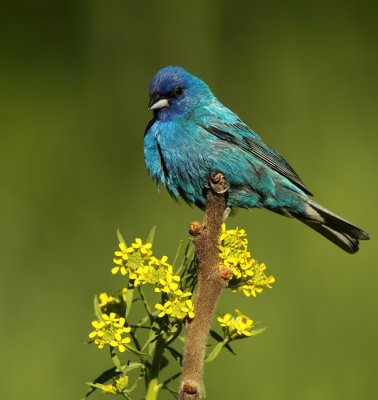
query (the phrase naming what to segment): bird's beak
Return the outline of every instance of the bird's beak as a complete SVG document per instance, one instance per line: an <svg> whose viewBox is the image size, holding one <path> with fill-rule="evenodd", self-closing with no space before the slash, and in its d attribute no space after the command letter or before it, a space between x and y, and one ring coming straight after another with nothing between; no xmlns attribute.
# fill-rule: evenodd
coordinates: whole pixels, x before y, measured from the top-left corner
<svg viewBox="0 0 378 400"><path fill-rule="evenodd" d="M152 110L158 109L169 106L169 102L167 98L162 97L159 93L154 93L150 96L150 100L148 106L149 109Z"/></svg>

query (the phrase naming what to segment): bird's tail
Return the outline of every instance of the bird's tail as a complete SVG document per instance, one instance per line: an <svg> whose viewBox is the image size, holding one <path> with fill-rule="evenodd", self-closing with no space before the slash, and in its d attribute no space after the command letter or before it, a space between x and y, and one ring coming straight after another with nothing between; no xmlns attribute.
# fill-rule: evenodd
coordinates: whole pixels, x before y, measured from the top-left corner
<svg viewBox="0 0 378 400"><path fill-rule="evenodd" d="M361 229L329 211L311 200L307 200L306 209L305 213L301 214L290 213L296 218L318 232L344 250L352 254L358 251L359 247L359 240L366 240L370 239L369 234Z"/></svg>

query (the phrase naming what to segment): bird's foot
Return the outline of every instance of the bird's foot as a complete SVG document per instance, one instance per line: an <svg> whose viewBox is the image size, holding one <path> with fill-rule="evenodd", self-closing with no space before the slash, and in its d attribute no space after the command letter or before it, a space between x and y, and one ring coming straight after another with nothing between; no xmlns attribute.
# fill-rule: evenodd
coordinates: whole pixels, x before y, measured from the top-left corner
<svg viewBox="0 0 378 400"><path fill-rule="evenodd" d="M218 172L211 176L207 183L206 181L205 187L209 188L214 192L218 194L222 194L227 192L229 188L229 184L222 173Z"/></svg>

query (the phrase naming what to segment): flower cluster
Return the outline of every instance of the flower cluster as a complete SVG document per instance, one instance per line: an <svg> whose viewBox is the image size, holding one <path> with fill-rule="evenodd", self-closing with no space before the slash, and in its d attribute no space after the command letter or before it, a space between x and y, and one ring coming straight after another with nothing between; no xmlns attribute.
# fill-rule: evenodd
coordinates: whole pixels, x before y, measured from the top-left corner
<svg viewBox="0 0 378 400"><path fill-rule="evenodd" d="M105 292L103 292L98 295L98 299L99 307L103 309L107 307L114 306L112 305L117 304L118 300L118 298L110 295L110 296Z"/></svg>
<svg viewBox="0 0 378 400"><path fill-rule="evenodd" d="M128 384L129 379L128 376L121 376L113 379L114 384L106 384L108 385L102 384L97 384L98 388L101 389L102 392L106 394L114 394L114 395L118 394L122 394L126 388Z"/></svg>
<svg viewBox="0 0 378 400"><path fill-rule="evenodd" d="M123 275L129 275L129 279L135 280L137 279L141 268L143 268L150 259L152 255L152 244L150 243L143 244L142 240L140 238L136 238L133 244L128 248L124 242L119 242L119 250L115 251L115 257L113 261L115 265L111 270L112 274L116 274L119 272Z"/></svg>
<svg viewBox="0 0 378 400"><path fill-rule="evenodd" d="M275 278L271 275L267 276L265 273L266 267L267 266L263 263L260 264L256 263L250 268L253 275L251 279L246 279L243 281L244 276L240 281L246 282L237 288L243 291L244 295L248 297L252 296L256 297L256 294L262 292L264 287L271 288L271 284L275 283Z"/></svg>
<svg viewBox="0 0 378 400"><path fill-rule="evenodd" d="M186 292L187 296L182 296L174 297L167 301L163 304L156 304L155 308L160 311L157 317L163 317L166 315L172 318L181 320L187 317L191 319L194 318L194 307L191 299L184 299L192 294L190 292Z"/></svg>
<svg viewBox="0 0 378 400"><path fill-rule="evenodd" d="M247 235L244 229L235 229L227 230L225 224L223 224L221 234L219 240L219 253L222 265L231 268L232 272L232 276L228 286L236 291L242 291L247 297L252 296L256 297L256 294L261 293L265 287L270 288L275 279L273 276L267 276L265 272L267 266L263 263L259 264L252 258L247 246L248 242Z"/></svg>
<svg viewBox="0 0 378 400"><path fill-rule="evenodd" d="M253 326L253 320L247 316L236 309L236 317L234 317L229 313L219 316L217 319L225 334L225 335L231 339L234 339L242 337L247 337L252 335L251 330L252 332Z"/></svg>
<svg viewBox="0 0 378 400"><path fill-rule="evenodd" d="M166 255L159 259L153 256L152 247L151 243L143 244L142 240L137 238L133 244L128 248L124 242L119 242L119 250L115 251L115 257L113 261L115 264L111 271L114 275L119 272L123 275L127 275L135 287L145 284L149 284L156 285L155 292L173 293L179 289L180 276L174 275L172 266L167 262L168 258Z"/></svg>
<svg viewBox="0 0 378 400"><path fill-rule="evenodd" d="M171 318L181 320L187 317L194 318L194 308L191 299L192 292L183 292L180 288L180 277L174 274L172 265L168 263L168 257L164 256L159 259L154 256L151 243L143 243L141 239L137 238L128 248L122 240L119 244L119 250L115 251L114 266L111 271L114 274L128 275L130 280L135 287L146 284L150 284L155 286L154 292L163 293L169 296L165 302L156 304L155 308L159 311L158 318L167 315Z"/></svg>
<svg viewBox="0 0 378 400"><path fill-rule="evenodd" d="M131 330L131 328L125 326L125 318L117 318L116 314L113 312L109 314L102 314L101 320L92 321L92 325L95 329L88 335L90 339L94 339L94 341L98 348L102 349L107 344L113 347L118 349L120 352L124 352L126 349L125 345L130 343L130 337L124 335L125 333L129 333Z"/></svg>
<svg viewBox="0 0 378 400"><path fill-rule="evenodd" d="M200 307L195 311L192 299L192 291L195 286L196 256L193 247L189 242L183 255L181 263L176 272L166 256L155 257L152 247L155 229L153 227L146 242L138 237L128 246L119 233L119 245L114 255L111 273L121 278L123 289L111 295L103 291L95 297L94 306L97 320L92 321L93 330L88 334L90 341L100 349L108 347L114 367L107 370L87 385L91 387L86 396L87 398L96 389L105 394L120 395L128 399L133 391L138 389L139 382L146 382L146 398L155 398L160 388L172 391L165 383L157 381L159 365L166 361L166 349L179 362L182 358L182 354L170 347L172 342L181 338L182 326L194 318ZM257 263L248 250L248 240L245 230L239 228L227 230L223 223L218 245L220 258L219 273L233 291L241 292L248 296L255 296L274 282L274 277L266 275L266 267L264 263ZM217 316L224 335L212 331L211 336L217 342L207 354L206 361L213 361L224 347L232 351L229 345L231 341L256 335L264 329L255 329L253 320L236 309L236 316L229 313ZM142 317L135 323L132 310L133 305L144 307L144 312L138 314ZM128 372L139 369L135 382L128 382L134 376ZM127 350L126 362L118 352L123 353ZM176 378L177 374L169 379Z"/></svg>
<svg viewBox="0 0 378 400"><path fill-rule="evenodd" d="M125 314L125 302L124 300L127 292L127 288L123 288L117 296L108 295L105 291L97 295L98 306L102 313L107 314L114 313L120 316Z"/></svg>

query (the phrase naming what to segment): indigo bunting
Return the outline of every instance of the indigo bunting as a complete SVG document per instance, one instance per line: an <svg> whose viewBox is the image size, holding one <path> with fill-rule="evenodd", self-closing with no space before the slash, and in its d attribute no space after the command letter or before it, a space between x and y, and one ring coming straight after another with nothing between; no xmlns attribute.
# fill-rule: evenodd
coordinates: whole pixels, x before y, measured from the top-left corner
<svg viewBox="0 0 378 400"><path fill-rule="evenodd" d="M329 211L309 198L311 194L303 182L287 161L269 146L235 114L221 103L214 95L205 82L189 73L181 67L169 66L158 71L151 81L149 107L154 115L147 127L144 139L144 155L147 168L154 181L162 183L174 198L182 197L185 201L203 208L205 204L204 186L211 176L219 172L223 174L229 184L227 207L264 208L285 216L296 218L321 234L349 253L354 253L358 250L359 240L369 240L369 235L361 229Z"/></svg>

